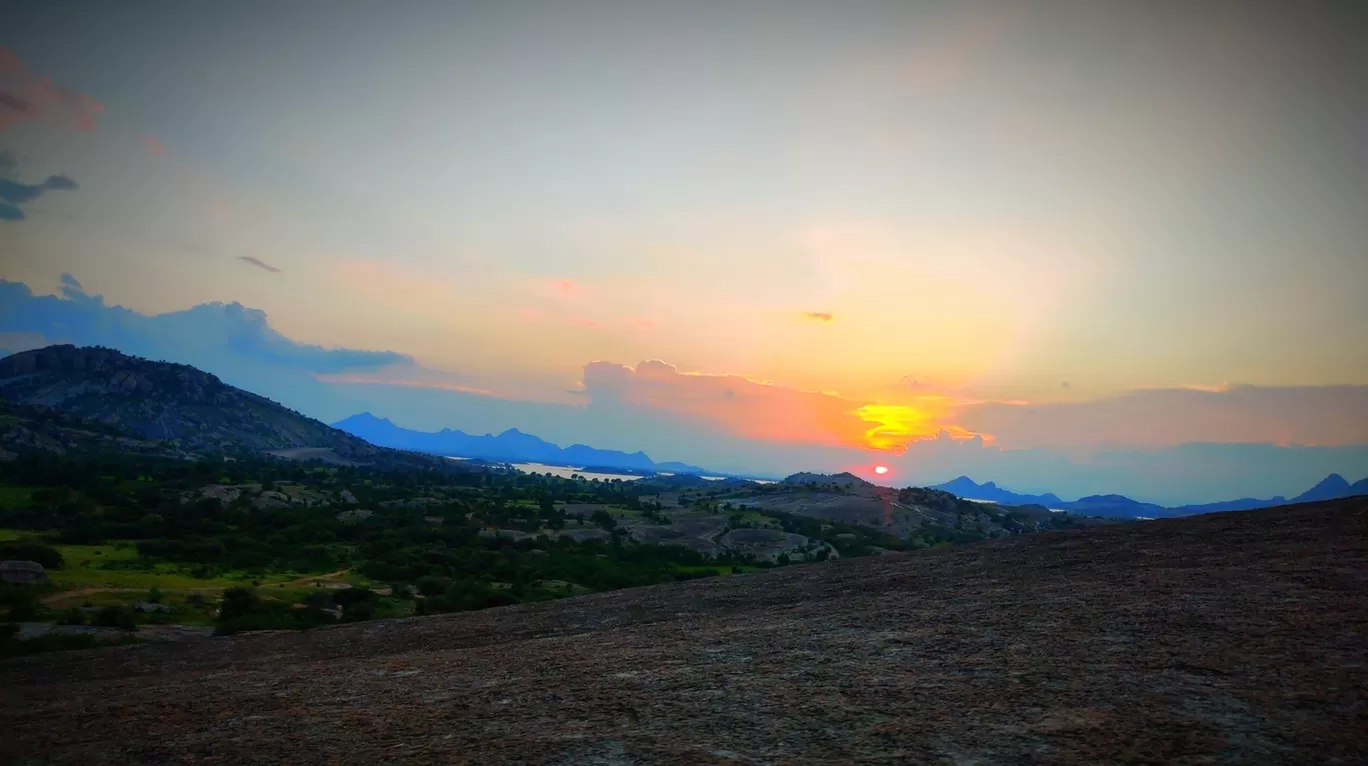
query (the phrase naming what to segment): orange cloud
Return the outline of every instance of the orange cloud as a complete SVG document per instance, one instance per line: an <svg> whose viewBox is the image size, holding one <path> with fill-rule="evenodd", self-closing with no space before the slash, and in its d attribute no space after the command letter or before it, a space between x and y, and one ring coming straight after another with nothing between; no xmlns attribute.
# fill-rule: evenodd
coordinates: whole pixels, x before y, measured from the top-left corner
<svg viewBox="0 0 1368 766"><path fill-rule="evenodd" d="M571 280L558 280L551 283L552 287L559 291L563 296L570 297L579 293L579 287L577 283Z"/></svg>
<svg viewBox="0 0 1368 766"><path fill-rule="evenodd" d="M25 121L50 119L71 120L79 130L90 131L96 127L95 119L104 111L104 107L88 95L55 83L48 77L28 71L14 52L0 47L0 131Z"/></svg>
<svg viewBox="0 0 1368 766"><path fill-rule="evenodd" d="M315 375L317 379L326 383L361 385L382 385L424 389L442 390L491 396L496 395L488 390L433 380L401 379L367 375L345 373L343 374Z"/></svg>
<svg viewBox="0 0 1368 766"><path fill-rule="evenodd" d="M986 402L962 408L956 417L968 428L995 433L1001 445L1014 448L1069 448L1111 443L1148 448L1163 448L1197 442L1288 444L1311 446L1342 446L1368 444L1368 386L1284 387L1229 386L1218 387L1141 390L1101 400L1044 404L1017 402Z"/></svg>
<svg viewBox="0 0 1368 766"><path fill-rule="evenodd" d="M831 313L825 312L807 312L803 315L806 319L828 323L832 322L835 316Z"/></svg>
<svg viewBox="0 0 1368 766"><path fill-rule="evenodd" d="M974 434L947 421L953 413L953 402L942 397L919 397L914 404L892 405L853 400L831 392L814 392L782 387L737 374L682 373L668 363L654 359L632 367L600 361L585 366L583 384L593 403L612 403L654 409L710 423L744 438L774 441L897 451L918 440L935 438L945 430L953 438L971 438Z"/></svg>

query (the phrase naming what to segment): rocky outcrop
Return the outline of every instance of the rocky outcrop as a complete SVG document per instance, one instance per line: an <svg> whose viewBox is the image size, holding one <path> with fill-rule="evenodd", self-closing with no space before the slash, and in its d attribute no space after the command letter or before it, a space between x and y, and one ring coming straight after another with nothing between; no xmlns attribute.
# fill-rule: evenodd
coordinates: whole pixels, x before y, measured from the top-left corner
<svg viewBox="0 0 1368 766"><path fill-rule="evenodd" d="M49 579L42 565L34 561L18 560L0 561L0 582L11 584L26 585L41 585L49 583Z"/></svg>
<svg viewBox="0 0 1368 766"><path fill-rule="evenodd" d="M1368 500L1352 500L1083 530L727 576L465 613L339 625L301 633L242 634L226 639L10 660L3 670L5 687L22 693L0 695L0 763L170 763L207 762L273 764L377 763L582 764L974 763L1357 764L1368 762L1362 630L1368 609Z"/></svg>

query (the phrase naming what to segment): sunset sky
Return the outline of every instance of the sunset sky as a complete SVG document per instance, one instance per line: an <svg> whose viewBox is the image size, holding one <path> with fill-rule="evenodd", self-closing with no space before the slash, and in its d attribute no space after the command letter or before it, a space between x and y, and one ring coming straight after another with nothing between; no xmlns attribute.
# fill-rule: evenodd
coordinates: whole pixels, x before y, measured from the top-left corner
<svg viewBox="0 0 1368 766"><path fill-rule="evenodd" d="M1169 502L1300 491L1332 470L1368 477L1368 64L1361 10L1347 2L1090 2L319 2L16 4L0 6L0 275L0 347L13 351L50 342L124 342L128 350L191 362L327 421L366 409L410 428L496 431L513 426L558 442L631 449L726 470L778 473L891 465L890 483L944 481L961 472L1023 490L1116 491ZM306 363L308 346L375 352ZM1192 453L1227 445L1194 465Z"/></svg>

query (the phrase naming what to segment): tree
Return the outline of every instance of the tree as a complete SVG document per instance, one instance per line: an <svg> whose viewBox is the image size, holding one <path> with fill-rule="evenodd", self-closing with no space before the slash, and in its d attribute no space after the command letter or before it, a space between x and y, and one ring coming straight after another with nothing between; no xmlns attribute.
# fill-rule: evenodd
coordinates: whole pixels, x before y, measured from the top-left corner
<svg viewBox="0 0 1368 766"><path fill-rule="evenodd" d="M604 509L595 510L589 519L602 528L608 531L614 530L617 525L616 519Z"/></svg>
<svg viewBox="0 0 1368 766"><path fill-rule="evenodd" d="M254 591L244 587L236 587L225 590L221 602L219 616L220 622L229 621L250 614L257 607L259 600Z"/></svg>
<svg viewBox="0 0 1368 766"><path fill-rule="evenodd" d="M125 630L131 631L136 629L136 617L130 608L110 605L102 608L94 614L93 624L98 626L119 628Z"/></svg>

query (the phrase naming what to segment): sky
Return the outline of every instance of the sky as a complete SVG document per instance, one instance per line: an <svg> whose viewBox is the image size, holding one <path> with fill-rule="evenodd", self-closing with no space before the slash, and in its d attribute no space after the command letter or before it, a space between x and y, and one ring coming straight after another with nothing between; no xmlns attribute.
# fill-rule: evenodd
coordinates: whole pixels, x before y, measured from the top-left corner
<svg viewBox="0 0 1368 766"><path fill-rule="evenodd" d="M53 342L100 343L201 366L328 422L365 410L412 428L524 432L742 472L891 468L889 483L941 482L962 473L1023 491L1114 492L1170 503L1299 492L1330 471L1368 475L1368 92L1365 12L1352 3L1047 1L981 2L297 2L225 4L14 2L0 8L0 348L13 351Z"/></svg>

